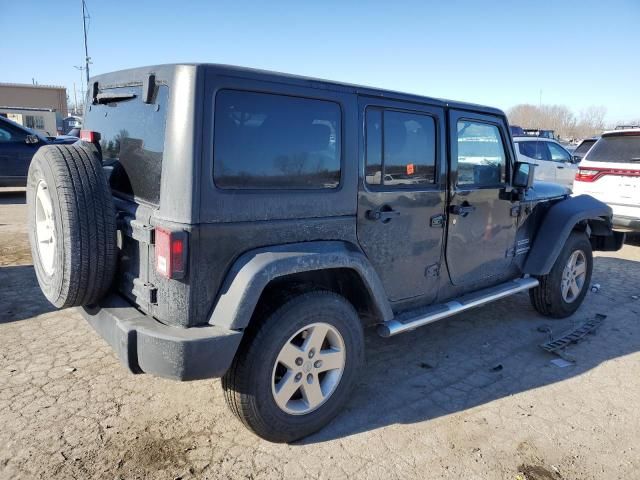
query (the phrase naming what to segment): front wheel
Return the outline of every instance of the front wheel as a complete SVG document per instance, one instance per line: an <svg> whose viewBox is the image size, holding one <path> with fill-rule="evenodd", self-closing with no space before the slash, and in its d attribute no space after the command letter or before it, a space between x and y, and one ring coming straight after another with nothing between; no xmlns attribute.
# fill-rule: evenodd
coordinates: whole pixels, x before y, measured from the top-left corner
<svg viewBox="0 0 640 480"><path fill-rule="evenodd" d="M289 442L311 434L321 428L337 415L345 402L364 359L364 344L362 326L356 311L346 299L332 292L316 291L298 296L288 301L266 319L256 319L261 322L253 329L249 329L231 367L224 377L222 384L227 404L236 416L250 429L264 439L276 442Z"/></svg>
<svg viewBox="0 0 640 480"><path fill-rule="evenodd" d="M591 245L587 236L583 232L573 231L567 240L549 274L539 277L540 285L529 291L532 305L541 314L554 318L564 318L573 314L579 307L584 299L590 284L593 266L593 258Z"/></svg>

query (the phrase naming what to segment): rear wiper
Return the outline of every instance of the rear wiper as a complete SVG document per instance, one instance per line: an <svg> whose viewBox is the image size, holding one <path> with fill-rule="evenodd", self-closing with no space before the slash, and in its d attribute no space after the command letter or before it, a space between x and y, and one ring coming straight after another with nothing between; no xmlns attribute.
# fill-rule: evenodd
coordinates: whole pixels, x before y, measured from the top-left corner
<svg viewBox="0 0 640 480"><path fill-rule="evenodd" d="M111 93L101 93L97 94L94 100L94 103L99 104L104 104L116 102L123 100L129 100L135 98L137 94L129 93L115 93L109 92Z"/></svg>
<svg viewBox="0 0 640 480"><path fill-rule="evenodd" d="M640 157L633 157L632 159L631 157L631 162L640 162Z"/></svg>

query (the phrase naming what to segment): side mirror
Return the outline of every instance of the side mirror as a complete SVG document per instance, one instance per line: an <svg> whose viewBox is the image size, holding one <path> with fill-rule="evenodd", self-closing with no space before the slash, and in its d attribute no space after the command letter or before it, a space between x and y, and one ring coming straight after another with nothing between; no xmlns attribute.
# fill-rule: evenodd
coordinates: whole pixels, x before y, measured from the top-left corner
<svg viewBox="0 0 640 480"><path fill-rule="evenodd" d="M39 143L40 140L39 139L36 135L27 135L25 139L25 143L28 144L35 144Z"/></svg>
<svg viewBox="0 0 640 480"><path fill-rule="evenodd" d="M533 184L534 180L535 164L528 163L524 162L516 162L515 165L513 179L513 187L519 187L525 189L530 188Z"/></svg>
<svg viewBox="0 0 640 480"><path fill-rule="evenodd" d="M578 155L573 155L571 159L571 162L575 164L579 163L581 161L581 157L577 156Z"/></svg>

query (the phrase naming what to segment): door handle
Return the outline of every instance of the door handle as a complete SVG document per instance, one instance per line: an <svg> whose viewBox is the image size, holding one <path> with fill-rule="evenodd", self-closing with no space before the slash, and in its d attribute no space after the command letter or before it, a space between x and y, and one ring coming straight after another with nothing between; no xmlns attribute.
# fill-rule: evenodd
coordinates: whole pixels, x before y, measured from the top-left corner
<svg viewBox="0 0 640 480"><path fill-rule="evenodd" d="M399 211L392 210L390 207L386 205L377 210L368 210L365 215L367 219L375 221L380 221L383 223L388 223L391 219L396 217L400 215Z"/></svg>
<svg viewBox="0 0 640 480"><path fill-rule="evenodd" d="M559 166L558 164L557 168L559 169L563 169L566 167L562 166Z"/></svg>
<svg viewBox="0 0 640 480"><path fill-rule="evenodd" d="M469 205L454 205L450 206L449 211L451 214L464 216L475 211L476 207Z"/></svg>

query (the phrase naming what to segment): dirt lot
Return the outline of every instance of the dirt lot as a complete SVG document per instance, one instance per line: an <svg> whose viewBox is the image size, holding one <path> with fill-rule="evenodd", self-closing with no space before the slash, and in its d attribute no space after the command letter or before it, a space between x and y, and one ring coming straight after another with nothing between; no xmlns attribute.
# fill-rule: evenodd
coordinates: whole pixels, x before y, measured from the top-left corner
<svg viewBox="0 0 640 480"><path fill-rule="evenodd" d="M218 380L182 383L126 373L107 346L73 309L54 312L38 290L26 239L24 194L0 190L0 478L328 478L577 479L636 479L640 470L640 283L640 241L634 239L619 253L597 255L593 281L602 285L600 292L589 294L583 307L569 320L551 321L534 313L524 293L394 339L382 340L372 332L367 333L368 363L346 409L327 429L295 445L270 445L247 432L225 409ZM550 363L555 357L537 346L549 337L538 329L548 324L555 335L593 317L597 312L608 315L597 332L565 352L576 364L562 369Z"/></svg>

